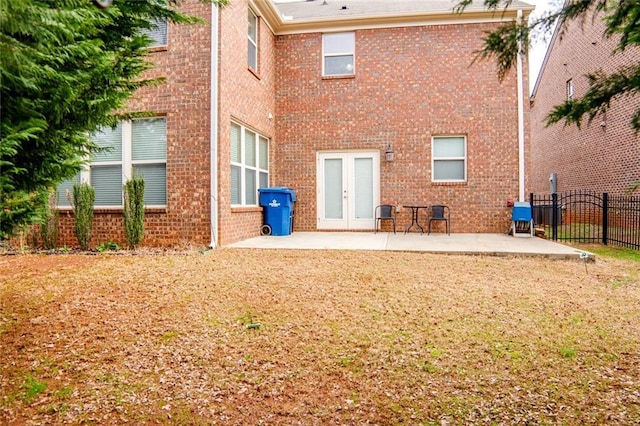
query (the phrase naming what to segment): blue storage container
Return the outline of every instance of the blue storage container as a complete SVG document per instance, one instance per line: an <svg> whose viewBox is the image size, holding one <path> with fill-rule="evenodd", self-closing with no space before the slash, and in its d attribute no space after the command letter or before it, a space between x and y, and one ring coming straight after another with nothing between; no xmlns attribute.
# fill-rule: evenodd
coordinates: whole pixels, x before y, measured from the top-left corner
<svg viewBox="0 0 640 426"><path fill-rule="evenodd" d="M512 233L514 237L533 237L534 233L534 224L532 218L532 210L531 205L527 202L515 202L512 211Z"/></svg>
<svg viewBox="0 0 640 426"><path fill-rule="evenodd" d="M259 188L259 203L263 210L264 224L260 234L267 235L282 236L291 234L293 227L293 222L294 204L296 200L296 195L293 189L285 187L273 187L269 188Z"/></svg>
<svg viewBox="0 0 640 426"><path fill-rule="evenodd" d="M515 221L530 222L532 219L532 210L529 202L515 202L513 207L512 216L512 220Z"/></svg>

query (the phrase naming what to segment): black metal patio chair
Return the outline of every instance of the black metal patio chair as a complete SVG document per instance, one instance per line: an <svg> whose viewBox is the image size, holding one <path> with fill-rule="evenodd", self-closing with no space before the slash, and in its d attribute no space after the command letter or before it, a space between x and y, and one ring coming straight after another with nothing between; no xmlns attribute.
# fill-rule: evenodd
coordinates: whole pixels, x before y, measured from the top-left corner
<svg viewBox="0 0 640 426"><path fill-rule="evenodd" d="M431 221L444 221L447 235L450 235L450 214L449 207L445 205L432 205L430 211L431 209L431 214L428 220L427 229L428 227L428 235L430 234L431 226Z"/></svg>
<svg viewBox="0 0 640 426"><path fill-rule="evenodd" d="M387 204L383 204L377 206L375 210L375 233L377 233L380 226L380 222L386 220L392 222L393 226L393 231L395 235L396 231L396 217L395 210L396 210L394 205Z"/></svg>

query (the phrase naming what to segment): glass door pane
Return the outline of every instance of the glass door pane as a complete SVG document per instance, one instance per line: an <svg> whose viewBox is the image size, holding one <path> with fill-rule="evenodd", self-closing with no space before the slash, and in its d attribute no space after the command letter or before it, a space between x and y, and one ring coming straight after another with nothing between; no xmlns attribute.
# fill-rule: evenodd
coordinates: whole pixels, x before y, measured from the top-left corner
<svg viewBox="0 0 640 426"><path fill-rule="evenodd" d="M324 159L324 219L343 219L343 159Z"/></svg>
<svg viewBox="0 0 640 426"><path fill-rule="evenodd" d="M374 214L373 197L373 158L354 158L354 175L353 179L354 185L354 219L372 219Z"/></svg>

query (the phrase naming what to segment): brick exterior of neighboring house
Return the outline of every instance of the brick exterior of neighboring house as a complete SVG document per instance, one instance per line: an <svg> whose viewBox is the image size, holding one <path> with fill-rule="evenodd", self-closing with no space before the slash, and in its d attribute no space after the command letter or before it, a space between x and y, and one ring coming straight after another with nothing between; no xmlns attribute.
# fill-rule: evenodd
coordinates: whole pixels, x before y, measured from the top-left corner
<svg viewBox="0 0 640 426"><path fill-rule="evenodd" d="M568 81L572 82L574 98L581 98L588 89L589 85L587 74L601 70L608 74L625 65L636 65L640 59L640 49L628 49L623 53L613 54L618 41L617 37L604 38L605 23L588 15L584 20L565 23L557 29L553 37L532 96L531 109L531 135L532 139L531 156L531 189L536 192L548 193L550 189L549 178L552 172L557 174L557 191L581 190L624 194L640 176L640 141L631 126L631 118L640 105L640 98L625 96L614 100L606 114L596 117L590 124L587 118L579 129L576 125L567 126L562 122L546 127L545 118L554 106L566 101Z"/></svg>
<svg viewBox="0 0 640 426"><path fill-rule="evenodd" d="M255 203L239 203L232 200L232 134L236 129L253 134L261 141L268 140L269 186L287 186L296 190L294 232L327 229L318 201L323 199L324 182L334 178L323 168L323 155L334 154L347 160L364 152L373 163L373 176L367 176L365 186L371 184L374 203L411 204L445 204L451 207L451 232L506 232L510 223L509 199L517 201L529 169L528 105L525 101L521 117L523 139L519 138L517 77L515 70L498 82L494 61L471 62L485 32L504 20L516 19L516 9L492 14L478 9L458 16L448 11L437 13L416 13L410 17L352 18L343 29L333 20L302 24L284 19L269 0L235 1L217 11L197 0L187 0L181 10L216 24L169 27L167 47L149 53L156 66L153 75L167 76L166 84L141 91L130 104L131 111L151 110L167 118L167 207L146 211L144 245L154 246L227 244L259 234L263 210ZM432 137L463 137L466 143L466 177L463 182L432 182ZM341 31L355 32L355 75L323 78L323 33ZM96 210L92 246L109 240L125 244L121 210ZM258 50L257 69L247 66L247 16L250 9L257 17ZM61 244L74 245L72 213L62 211ZM411 220L407 209L400 210L398 224L401 229ZM330 229L339 230L361 229L347 221ZM523 61L523 87L527 87L527 61ZM395 161L385 161L385 151L392 148ZM532 7L521 4L525 19Z"/></svg>

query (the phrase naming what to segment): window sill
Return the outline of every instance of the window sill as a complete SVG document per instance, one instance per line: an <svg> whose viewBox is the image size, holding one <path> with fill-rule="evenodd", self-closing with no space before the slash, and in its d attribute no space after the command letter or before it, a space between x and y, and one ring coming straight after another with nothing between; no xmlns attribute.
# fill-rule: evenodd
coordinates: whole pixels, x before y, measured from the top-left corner
<svg viewBox="0 0 640 426"><path fill-rule="evenodd" d="M149 208L145 208L145 214L166 214L167 212L167 208L165 207L147 207Z"/></svg>
<svg viewBox="0 0 640 426"><path fill-rule="evenodd" d="M468 185L468 181L432 181L431 184L433 186L464 186Z"/></svg>
<svg viewBox="0 0 640 426"><path fill-rule="evenodd" d="M258 212L262 212L263 208L260 206L234 206L232 207L231 208L231 212L234 213L247 213Z"/></svg>
<svg viewBox="0 0 640 426"><path fill-rule="evenodd" d="M156 46L150 47L146 50L150 53L167 51L168 50L168 46L166 45L162 45L164 46Z"/></svg>
<svg viewBox="0 0 640 426"><path fill-rule="evenodd" d="M351 79L355 79L355 74L352 74L348 75L326 75L322 76L322 80L336 80Z"/></svg>
<svg viewBox="0 0 640 426"><path fill-rule="evenodd" d="M114 214L112 213L123 214L123 207L99 207L94 209L94 214ZM167 214L167 208L165 207L145 207L145 214ZM61 213L73 213L73 209L70 207L58 207L58 211Z"/></svg>

